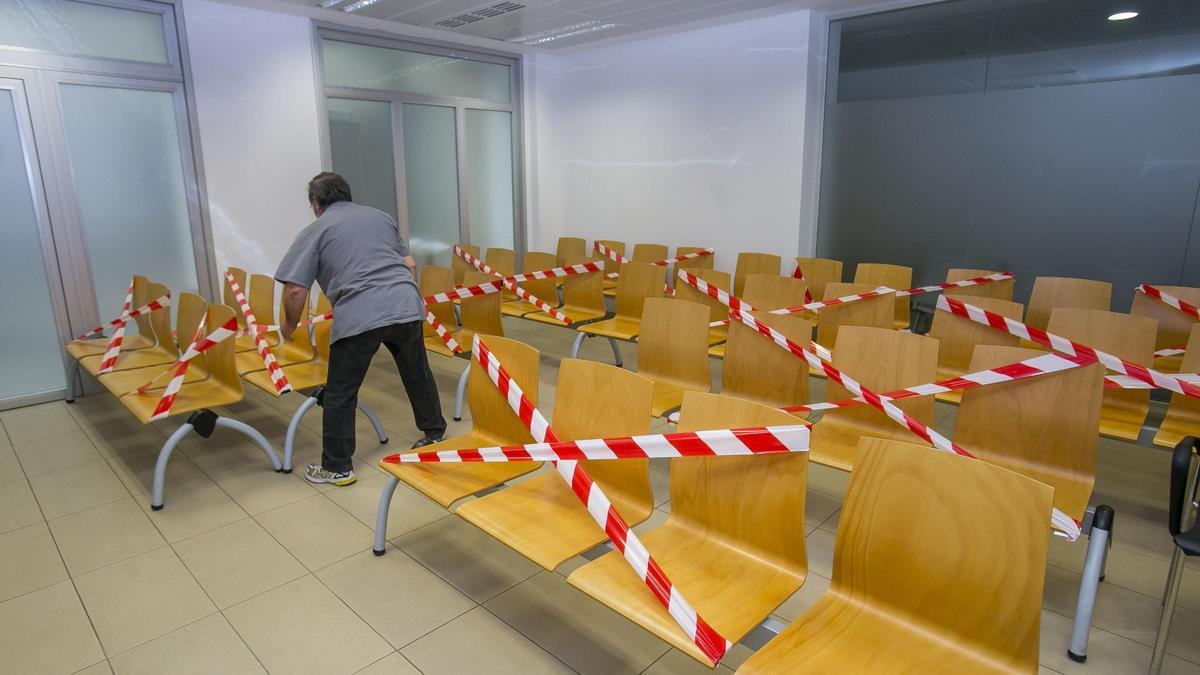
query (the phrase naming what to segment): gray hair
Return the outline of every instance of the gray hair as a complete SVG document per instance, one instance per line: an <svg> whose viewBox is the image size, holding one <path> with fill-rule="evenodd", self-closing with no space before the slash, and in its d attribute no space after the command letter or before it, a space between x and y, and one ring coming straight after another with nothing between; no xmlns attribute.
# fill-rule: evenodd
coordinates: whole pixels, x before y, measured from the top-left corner
<svg viewBox="0 0 1200 675"><path fill-rule="evenodd" d="M347 181L341 175L331 172L322 172L317 175L308 183L307 192L309 201L323 209L334 203L345 201L352 202L351 189Z"/></svg>

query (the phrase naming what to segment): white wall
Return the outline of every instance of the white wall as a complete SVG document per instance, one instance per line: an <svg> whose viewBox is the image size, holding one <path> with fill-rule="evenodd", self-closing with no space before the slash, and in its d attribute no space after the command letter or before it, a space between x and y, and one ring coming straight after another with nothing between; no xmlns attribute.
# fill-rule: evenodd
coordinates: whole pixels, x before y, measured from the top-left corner
<svg viewBox="0 0 1200 675"><path fill-rule="evenodd" d="M541 54L527 60L526 134L530 181L528 193L530 249L552 250L558 237L565 234L639 242L713 246L717 251L717 268L732 270L738 251L775 251L787 259L812 246L811 224L801 230L810 12L799 12L561 55Z"/></svg>
<svg viewBox="0 0 1200 675"><path fill-rule="evenodd" d="M272 273L296 233L314 219L304 194L307 181L321 170L317 98L314 74L311 21L307 18L200 0L184 0L184 10L197 118L218 272L231 265L262 273Z"/></svg>

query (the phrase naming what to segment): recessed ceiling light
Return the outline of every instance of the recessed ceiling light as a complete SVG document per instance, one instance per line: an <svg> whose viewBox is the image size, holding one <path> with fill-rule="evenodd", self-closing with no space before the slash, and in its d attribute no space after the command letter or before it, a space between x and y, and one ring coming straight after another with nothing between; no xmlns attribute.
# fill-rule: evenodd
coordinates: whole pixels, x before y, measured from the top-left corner
<svg viewBox="0 0 1200 675"><path fill-rule="evenodd" d="M558 28L512 38L507 41L532 46L543 44L557 40L584 34L607 30L623 25L618 23L604 22L600 20L592 20L586 22L564 26Z"/></svg>
<svg viewBox="0 0 1200 675"><path fill-rule="evenodd" d="M1112 14L1107 17L1109 21L1122 21L1132 19L1140 15L1137 11L1120 11Z"/></svg>
<svg viewBox="0 0 1200 675"><path fill-rule="evenodd" d="M359 0L342 8L342 12L353 12L358 10L375 4L378 0Z"/></svg>
<svg viewBox="0 0 1200 675"><path fill-rule="evenodd" d="M345 0L322 0L319 6L322 8L328 9L333 7L339 4Z"/></svg>

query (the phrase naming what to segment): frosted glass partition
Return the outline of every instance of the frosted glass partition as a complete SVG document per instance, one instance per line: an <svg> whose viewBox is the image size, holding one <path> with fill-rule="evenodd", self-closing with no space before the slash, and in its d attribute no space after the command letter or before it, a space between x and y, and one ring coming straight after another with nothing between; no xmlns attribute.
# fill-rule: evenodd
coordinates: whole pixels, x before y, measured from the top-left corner
<svg viewBox="0 0 1200 675"><path fill-rule="evenodd" d="M419 264L449 265L452 246L460 240L459 219L459 196L455 108L414 104L402 104L405 176L411 248Z"/></svg>
<svg viewBox="0 0 1200 675"><path fill-rule="evenodd" d="M511 112L468 109L465 113L466 140L466 163L468 186L468 209L470 225L470 242L484 250L490 247L514 248L514 197L512 143L512 116Z"/></svg>
<svg viewBox="0 0 1200 675"><path fill-rule="evenodd" d="M445 97L463 97L508 102L511 98L511 68L506 65L326 39L323 43L325 78L326 85L391 91Z"/></svg>
<svg viewBox="0 0 1200 675"><path fill-rule="evenodd" d="M167 284L175 294L198 289L179 139L172 92L139 90L100 86L61 84L59 96L80 220L86 241L100 316L109 317L119 311L132 274L140 273L157 282Z"/></svg>
<svg viewBox="0 0 1200 675"><path fill-rule="evenodd" d="M63 54L122 59L164 64L170 62L162 14L67 0L0 0L0 46L5 46L39 50Z"/></svg>
<svg viewBox="0 0 1200 675"><path fill-rule="evenodd" d="M4 377L0 377L0 402L8 398L63 389L65 384L61 347L55 339L58 333L54 318L29 179L24 162L21 139L18 130L14 97L11 90L0 89L0 203L3 207L0 231L0 289L0 315L7 318L0 340Z"/></svg>
<svg viewBox="0 0 1200 675"><path fill-rule="evenodd" d="M345 177L351 186L354 201L379 209L397 219L396 181L390 104L385 101L370 101L330 98L327 102L333 171Z"/></svg>

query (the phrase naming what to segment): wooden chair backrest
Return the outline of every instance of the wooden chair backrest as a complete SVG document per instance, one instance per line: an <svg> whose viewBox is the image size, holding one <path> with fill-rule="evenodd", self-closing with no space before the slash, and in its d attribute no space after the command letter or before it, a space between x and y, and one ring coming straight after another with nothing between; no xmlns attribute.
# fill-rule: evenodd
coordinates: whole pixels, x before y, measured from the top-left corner
<svg viewBox="0 0 1200 675"><path fill-rule="evenodd" d="M244 391L242 383L237 371L236 362L236 346L234 337L230 337L208 348L203 354L206 360L210 376L224 388L240 392ZM233 309L223 304L212 303L207 305L206 318L206 332L210 333L223 325L234 316Z"/></svg>
<svg viewBox="0 0 1200 675"><path fill-rule="evenodd" d="M1035 672L1039 655L1039 628L1048 543L1047 531L1053 492L1050 486L995 466L909 443L865 438L860 443L835 541L831 593L852 604L869 606L903 624L913 624L951 644L962 645L1005 670Z"/></svg>
<svg viewBox="0 0 1200 675"><path fill-rule="evenodd" d="M1036 277L1026 312L1026 324L1046 330L1052 309L1060 307L1068 307L1101 310L1107 311L1111 304L1111 283L1093 280L1059 277Z"/></svg>
<svg viewBox="0 0 1200 675"><path fill-rule="evenodd" d="M177 297L172 299L177 308L176 323L176 333L180 348L186 350L195 334L198 326L205 321L208 304L204 298L196 294L184 292ZM191 362L189 372L209 373L205 352Z"/></svg>
<svg viewBox="0 0 1200 675"><path fill-rule="evenodd" d="M551 277L546 279L525 281L520 283L519 286L536 297L552 306L557 306L556 278ZM529 273L553 268L558 266L558 257L554 254L546 252L529 251L524 254L522 265L522 272Z"/></svg>
<svg viewBox="0 0 1200 675"><path fill-rule="evenodd" d="M992 298L1008 301L1012 301L1015 280L1011 279L1003 281L996 281L978 285L947 289L943 293L952 296L962 296ZM947 270L946 282L961 281L996 274L994 270L956 268Z"/></svg>
<svg viewBox="0 0 1200 675"><path fill-rule="evenodd" d="M730 324L722 368L722 393L776 407L782 407L807 403L809 399L808 386L809 367L805 361L782 349L753 329L739 322ZM812 335L812 322L795 315L778 315L760 313L755 317L763 323L779 331L798 344L807 345Z"/></svg>
<svg viewBox="0 0 1200 675"><path fill-rule="evenodd" d="M223 303L235 310L235 315L240 329L246 327L246 321L241 311L235 295L232 289L224 275L222 275L222 290ZM238 285L242 290L244 294L248 294L249 290L247 284L247 274L244 269L233 267L229 267L227 271L231 273Z"/></svg>
<svg viewBox="0 0 1200 675"><path fill-rule="evenodd" d="M1099 363L1056 373L965 390L956 416L954 441L981 460L1013 470L1050 485L1055 489L1054 504L1068 515L1081 519L1091 496L1095 480L1100 408L1104 369ZM972 372L1017 362L1040 355L1042 351L1008 346L982 345L977 347L969 366Z"/></svg>
<svg viewBox="0 0 1200 675"><path fill-rule="evenodd" d="M1157 322L1155 349L1174 348L1183 345L1189 341L1189 337L1197 319L1156 299L1135 290L1129 314L1154 318ZM1195 306L1200 306L1200 288L1156 285L1163 292ZM1180 372L1196 372L1182 369Z"/></svg>
<svg viewBox="0 0 1200 675"><path fill-rule="evenodd" d="M807 573L807 560L804 542L804 513L808 459L807 453L791 453L769 456L671 459L669 484L671 500L670 520L683 524L706 538L716 540L797 575ZM697 392L685 392L677 430L682 432L745 427L793 425L798 419L774 408L727 396Z"/></svg>
<svg viewBox="0 0 1200 675"><path fill-rule="evenodd" d="M132 283L131 310L139 307L158 297L153 294L152 286L154 285L148 278L142 275L133 275ZM127 334L138 333L153 343L156 337L148 315L143 314L133 318L134 326L127 326Z"/></svg>
<svg viewBox="0 0 1200 675"><path fill-rule="evenodd" d="M1047 331L1099 350L1113 354L1131 362L1148 367L1152 366L1157 325L1155 319L1113 312L1069 307L1058 307L1051 312ZM1121 411L1143 421L1148 413L1151 390L1147 389L1104 389L1102 417L1117 411Z"/></svg>
<svg viewBox="0 0 1200 675"><path fill-rule="evenodd" d="M275 315L275 280L271 276L259 274L251 274L249 281L250 286L247 297L252 311L259 324L268 324ZM236 306L232 308L236 314L242 314L241 310ZM272 338L272 343L276 342Z"/></svg>
<svg viewBox="0 0 1200 675"><path fill-rule="evenodd" d="M862 326L842 326L833 353L833 365L873 392L880 394L906 387L932 382L936 377L938 342L929 337L882 328ZM814 428L814 446L819 437L829 435L844 439L871 436L907 441L915 438L910 431L891 420L882 412L870 406L854 406L827 411ZM896 401L897 406L931 427L935 422L935 399L931 396ZM844 387L830 380L826 384L826 400L831 402L854 398Z"/></svg>
<svg viewBox="0 0 1200 675"><path fill-rule="evenodd" d="M605 274L616 273L620 273L622 264L611 259L606 256L599 253L593 249L589 251L589 255L593 255L595 259L600 259L605 261ZM601 240L594 241L624 257L626 250L626 243L613 240Z"/></svg>
<svg viewBox="0 0 1200 675"><path fill-rule="evenodd" d="M646 263L652 263L661 261L668 258L668 247L660 244L644 243L639 243L634 246L632 255L628 257L631 262Z"/></svg>
<svg viewBox="0 0 1200 675"><path fill-rule="evenodd" d="M854 282L888 287L897 290L905 290L912 287L912 277L913 271L911 267L879 263L859 263L855 270ZM907 323L910 318L910 296L895 297L893 302L894 310L893 318L897 322Z"/></svg>
<svg viewBox="0 0 1200 675"><path fill-rule="evenodd" d="M616 287L615 313L618 318L641 320L644 302L649 298L658 298L664 295L665 268L648 263L635 263L631 262L624 265Z"/></svg>
<svg viewBox="0 0 1200 675"><path fill-rule="evenodd" d="M572 316L572 311L597 312L603 313L606 311L603 296L603 277L606 272L600 271L567 276L562 279L563 310L568 316ZM584 263L593 259L581 256L567 259L563 264L568 265Z"/></svg>
<svg viewBox="0 0 1200 675"><path fill-rule="evenodd" d="M745 279L748 275L759 274L780 275L782 260L780 256L772 254L751 252L740 252L736 262L732 291L735 296L742 297L744 290Z"/></svg>
<svg viewBox="0 0 1200 675"><path fill-rule="evenodd" d="M313 341L310 339L309 328L305 326L301 326L296 329L288 339L283 342L291 347L289 348L297 357L306 355L306 358L311 359L314 353ZM283 324L286 318L286 309L283 302L280 302L278 317L279 325ZM309 294L305 296L303 307L308 307L311 294L311 288ZM306 318L302 316L302 320Z"/></svg>
<svg viewBox="0 0 1200 675"><path fill-rule="evenodd" d="M472 358L468 378L467 399L472 418L473 430L493 438L520 439L521 444L533 442L528 430L509 406L504 396L491 380L487 372L476 359ZM487 336L481 338L491 352L497 357L508 373L521 387L532 405L537 406L539 380L538 373L540 356L538 350L516 340L495 336Z"/></svg>
<svg viewBox="0 0 1200 675"><path fill-rule="evenodd" d="M315 345L316 355L319 362L327 364L329 359L331 340L331 334L334 319L314 324L313 329L313 340ZM324 294L319 291L315 307L315 311L318 315L322 315L331 310L333 306ZM426 321L422 325L432 333L432 329ZM453 325L447 325L448 330Z"/></svg>
<svg viewBox="0 0 1200 675"><path fill-rule="evenodd" d="M178 356L178 351L176 341L171 331L171 309L168 307L150 312L146 319L149 324L151 332L146 334L153 336L159 347L171 356ZM169 291L168 287L162 284L151 283L148 288L151 300L161 297Z"/></svg>
<svg viewBox="0 0 1200 675"><path fill-rule="evenodd" d="M516 254L514 250L505 248L493 247L487 249L485 253L485 263L499 274L506 276L515 274L516 268Z"/></svg>
<svg viewBox="0 0 1200 675"><path fill-rule="evenodd" d="M728 317L729 310L727 306L706 293L701 292L682 280L677 279L675 299L699 303L708 306L710 310L709 321L720 321ZM709 269L690 269L688 272L721 289L729 291L731 276L728 272Z"/></svg>
<svg viewBox="0 0 1200 675"><path fill-rule="evenodd" d="M567 265L569 260L585 257L587 252L585 239L577 237L560 237L557 242L556 255L556 261L558 266Z"/></svg>
<svg viewBox="0 0 1200 675"><path fill-rule="evenodd" d="M764 274L753 274L745 276L742 299L761 310L770 310L796 306L804 304L805 292L807 288L807 282L787 276Z"/></svg>
<svg viewBox="0 0 1200 675"><path fill-rule="evenodd" d="M1183 394L1172 394L1165 417L1155 438L1156 444L1173 446L1184 437L1189 435L1200 436L1200 400ZM1195 323L1192 327L1181 362L1180 373L1200 373L1200 323Z"/></svg>
<svg viewBox="0 0 1200 675"><path fill-rule="evenodd" d="M825 297L825 288L828 283L838 283L842 282L843 262L838 260L810 257L796 257L796 263L808 284L809 290L814 299L819 299Z"/></svg>
<svg viewBox="0 0 1200 675"><path fill-rule="evenodd" d="M891 329L893 316L893 299L889 296L882 296L831 306L817 312L817 341L822 345L832 350L835 346L840 328L844 326L865 326ZM871 284L832 282L826 285L822 301L871 291L878 286Z"/></svg>
<svg viewBox="0 0 1200 675"><path fill-rule="evenodd" d="M560 364L553 419L554 432L563 440L578 440L607 437L649 434L653 382L633 372L597 362L577 359L563 359ZM649 477L649 461L641 459L614 461L582 461L582 465L593 480L598 482L610 498L636 504L645 512L653 508L653 497Z"/></svg>
<svg viewBox="0 0 1200 675"><path fill-rule="evenodd" d="M701 256L677 263L673 267L673 275L675 275L679 269L686 269L694 273L695 270L707 269L709 270L714 269L715 261L715 253L703 256ZM679 246L676 250L676 257L680 257L704 250L705 247L691 246ZM672 283L677 285L678 281L677 276L672 276Z"/></svg>
<svg viewBox="0 0 1200 675"><path fill-rule="evenodd" d="M642 317L637 349L638 371L650 378L702 387L707 390L711 385L708 357L708 335L709 309L704 305L671 298L646 298Z"/></svg>
<svg viewBox="0 0 1200 675"><path fill-rule="evenodd" d="M490 293L484 295L461 299L460 305L460 315L463 329L469 330L482 335L489 335L504 336L500 307L502 298L500 293ZM464 273L464 284L470 286L477 285L497 278L482 272L475 271ZM465 349L469 349L470 345L462 345Z"/></svg>
<svg viewBox="0 0 1200 675"><path fill-rule="evenodd" d="M1019 345L1020 339L1003 331L992 328L946 311L935 311L928 335L939 341L938 362L939 378L966 373L974 350L978 345L998 345L1015 347ZM1022 318L1023 306L1018 303L987 297L967 297L964 302L1018 321Z"/></svg>
<svg viewBox="0 0 1200 675"><path fill-rule="evenodd" d="M422 265L419 270L419 290L422 296L425 297L448 290L454 285L454 272L449 268L431 265ZM451 301L426 305L428 311L449 330L453 330L457 323ZM429 324L424 323L424 336L435 336L435 332Z"/></svg>
<svg viewBox="0 0 1200 675"><path fill-rule="evenodd" d="M459 256L455 255L451 251L451 263L450 268L453 273L453 281L454 285L461 285L464 274L469 271L476 271L476 268ZM475 258L480 260L480 247L476 245L459 244L459 248L463 250Z"/></svg>

